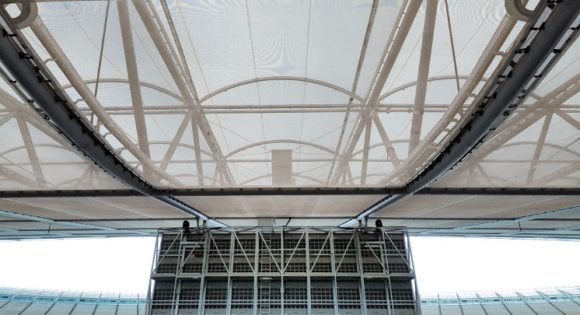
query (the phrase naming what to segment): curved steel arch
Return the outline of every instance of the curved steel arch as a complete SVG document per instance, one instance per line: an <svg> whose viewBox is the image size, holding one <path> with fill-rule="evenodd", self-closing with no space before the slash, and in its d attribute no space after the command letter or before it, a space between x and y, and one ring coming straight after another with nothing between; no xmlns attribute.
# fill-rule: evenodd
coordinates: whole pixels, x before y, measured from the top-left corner
<svg viewBox="0 0 580 315"><path fill-rule="evenodd" d="M313 147L318 149L329 153L333 155L337 154L336 152L326 147L313 143L305 141L286 139L280 139L278 140L271 140L254 143L244 146L232 151L225 156L226 159L234 155L254 147L268 144L283 143L287 143L298 144Z"/></svg>
<svg viewBox="0 0 580 315"><path fill-rule="evenodd" d="M384 173L369 173L365 175L367 179L370 177L384 177ZM352 179L353 181L361 179L362 176L358 175L359 176L353 176Z"/></svg>
<svg viewBox="0 0 580 315"><path fill-rule="evenodd" d="M386 92L379 97L379 101L380 101L389 96L412 86L413 86L417 85L417 81L411 81L413 82L406 83ZM453 75L446 75L444 76L438 76L432 77L427 79L427 82L437 81L452 80L460 79L463 80L468 79L469 77L465 75L461 75L457 77ZM485 81L488 79L486 78L481 78L480 82L481 81Z"/></svg>
<svg viewBox="0 0 580 315"><path fill-rule="evenodd" d="M168 141L153 141L148 143L151 145L169 145L172 143ZM195 147L192 145L182 143L178 143L177 146L182 147L184 147L190 149L195 150ZM114 151L119 154L128 149L124 147L122 147ZM202 152L210 157L214 158L213 157L208 151L199 149L201 153ZM142 163L138 162L140 163L136 163L136 165L141 165Z"/></svg>
<svg viewBox="0 0 580 315"><path fill-rule="evenodd" d="M245 185L253 181L259 180L260 179L272 177L272 174L267 174L265 175L257 176L240 183L240 187L241 186ZM311 180L320 184L322 185L326 184L324 182L315 178L297 173L293 173L293 177L294 176Z"/></svg>
<svg viewBox="0 0 580 315"><path fill-rule="evenodd" d="M139 81L139 85L145 87L152 89L172 97L178 100L183 101L183 97L178 94L160 86L150 83L142 81ZM116 78L100 78L98 81L100 83L119 83L128 84L130 83L128 79ZM86 84L97 84L97 79L89 79L82 81ZM73 84L66 84L68 85L63 85L63 89L74 88Z"/></svg>
<svg viewBox="0 0 580 315"><path fill-rule="evenodd" d="M386 145L382 142L371 145L369 145L368 149L369 151L378 147L383 147ZM392 144L407 143L410 141L405 139L401 139L399 140L391 140L391 142ZM353 152L352 157L354 157L362 153L363 153L364 149L363 147L363 149Z"/></svg>
<svg viewBox="0 0 580 315"><path fill-rule="evenodd" d="M152 141L148 143L151 145L171 145L171 142L169 141ZM182 143L181 142L177 144L178 147L182 147L190 149L195 150L195 146L190 144ZM200 152L201 152L207 155L211 158L213 159L213 155L209 152L200 148Z"/></svg>
<svg viewBox="0 0 580 315"><path fill-rule="evenodd" d="M334 84L322 80L318 80L306 77L286 76L273 76L269 77L265 77L250 79L233 83L220 88L200 98L200 103L202 103L213 97L217 95L225 92L231 89L250 84L255 83L269 81L297 81L315 84L318 85L329 88L349 96L352 95L350 91L344 88ZM362 96L354 95L354 99L362 102Z"/></svg>
<svg viewBox="0 0 580 315"><path fill-rule="evenodd" d="M527 145L531 145L536 146L538 142L530 141L517 141L519 142L515 142L503 145L497 149L491 152L487 155L481 159L481 161L485 161L485 157L487 157L491 154L498 151L508 147L520 146ZM571 154L577 157L580 157L580 153L559 145L548 143L544 143L543 146L552 148L566 152Z"/></svg>
<svg viewBox="0 0 580 315"><path fill-rule="evenodd" d="M183 178L188 177L197 178L201 177L197 174L175 174L174 177L179 178ZM213 179L213 178L206 176L202 176L202 178L207 179L205 180L212 181Z"/></svg>
<svg viewBox="0 0 580 315"><path fill-rule="evenodd" d="M68 152L72 152L70 150L61 146L54 144L34 144L34 148L41 147L46 147L58 149ZM23 146L19 146L0 152L0 156L3 156L10 153L15 152L22 149L26 149L26 145L21 145ZM79 157L79 160L84 161L83 159Z"/></svg>

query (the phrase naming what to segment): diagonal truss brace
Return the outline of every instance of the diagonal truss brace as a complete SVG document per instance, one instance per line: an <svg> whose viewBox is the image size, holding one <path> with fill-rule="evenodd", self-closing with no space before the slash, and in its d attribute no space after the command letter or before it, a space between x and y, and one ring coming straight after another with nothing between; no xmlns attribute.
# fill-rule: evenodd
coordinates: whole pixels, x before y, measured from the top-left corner
<svg viewBox="0 0 580 315"><path fill-rule="evenodd" d="M144 195L152 197L164 203L205 221L210 220L205 214L158 189L149 184L136 174L115 154L113 150L100 136L95 133L89 123L74 108L71 101L59 88L50 74L40 62L20 43L17 35L2 26L0 37L0 60L18 82L14 84L23 90L24 94L30 96L30 104L35 109L60 133L65 137L86 157L121 182L134 189ZM213 220L218 226L225 226L220 222Z"/></svg>
<svg viewBox="0 0 580 315"><path fill-rule="evenodd" d="M454 167L460 163L482 144L485 139L498 128L524 99L529 92L537 85L559 58L575 36L579 29L570 27L577 17L580 10L580 1L567 0L548 6L544 4L536 11L531 23L527 26L528 30L512 49L509 55L499 67L494 80L489 81L472 114L462 126L454 137L432 162L404 187L404 193L389 195L360 213L353 219L344 222L341 226L350 225L371 215L376 212L413 194L436 181Z"/></svg>

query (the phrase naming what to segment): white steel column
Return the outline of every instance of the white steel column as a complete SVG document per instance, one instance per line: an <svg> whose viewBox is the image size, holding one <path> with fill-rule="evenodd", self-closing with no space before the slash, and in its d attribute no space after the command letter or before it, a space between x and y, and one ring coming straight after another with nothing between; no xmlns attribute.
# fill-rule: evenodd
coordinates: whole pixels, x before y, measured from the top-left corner
<svg viewBox="0 0 580 315"><path fill-rule="evenodd" d="M139 74L136 58L129 11L127 0L118 0L117 5L121 32L128 78L132 102L139 147L144 154L149 158L151 157L148 140L147 131L143 106L143 101L141 93ZM143 163L143 172L148 176L151 171Z"/></svg>
<svg viewBox="0 0 580 315"><path fill-rule="evenodd" d="M310 230L306 229L305 234L305 254L306 270L307 292L307 313L308 315L312 315L312 309L311 288L311 276L310 257L309 236L309 231Z"/></svg>
<svg viewBox="0 0 580 315"><path fill-rule="evenodd" d="M227 298L226 313L227 315L231 314L232 302L233 280L232 277L233 272L235 255L234 256L235 242L235 234L236 232L232 230L230 233L230 243L228 268L227 273L228 271L227 286Z"/></svg>
<svg viewBox="0 0 580 315"><path fill-rule="evenodd" d="M284 281L285 269L286 269L284 248L284 227L282 227L280 231L280 250L281 254L280 273L280 306L281 314L284 314L285 304L285 298L284 296L285 292Z"/></svg>
<svg viewBox="0 0 580 315"><path fill-rule="evenodd" d="M386 150L388 159L395 167L400 165L401 162L393 146L392 142L388 136L377 113L375 113L373 117L374 124L378 131L384 146Z"/></svg>
<svg viewBox="0 0 580 315"><path fill-rule="evenodd" d="M357 230L353 231L355 234L354 242L355 241L357 267L359 275L359 291L361 310L362 314L367 314L366 291L365 286L365 282L363 265L362 256L361 257L362 250L359 235L359 231Z"/></svg>
<svg viewBox="0 0 580 315"><path fill-rule="evenodd" d="M47 28L38 17L30 27L43 46L52 57L59 68L71 83L82 99L97 117L102 125L126 148L143 164L152 169L162 177L179 186L180 182L166 173L159 170L143 152L132 141L118 124L116 124L91 91L58 44L58 42L47 29Z"/></svg>
<svg viewBox="0 0 580 315"><path fill-rule="evenodd" d="M338 297L338 292L337 273L335 252L334 245L334 233L331 229L331 231L329 231L330 235L330 241L331 269L333 277L332 281L333 283L333 302L334 314L337 315L339 314Z"/></svg>
<svg viewBox="0 0 580 315"><path fill-rule="evenodd" d="M363 111L358 116L357 121L349 139L344 148L340 161L332 179L331 183L336 183L346 170L348 162L359 140L365 125L368 120L372 119L372 115L376 108L379 101L380 94L397 58L403 44L419 9L421 4L421 0L410 0L408 7L400 9L404 11L400 23L393 31L387 43L387 46L381 63L375 79L368 92Z"/></svg>
<svg viewBox="0 0 580 315"><path fill-rule="evenodd" d="M202 315L205 314L206 286L207 288L206 281L207 281L205 276L208 272L209 250L210 245L210 239L211 229L204 234L204 247L202 264L201 275L199 284L199 288L200 288L199 292L198 315Z"/></svg>
<svg viewBox="0 0 580 315"><path fill-rule="evenodd" d="M491 63L498 55L502 46L515 26L516 20L507 16L502 19L502 20L493 36L488 43L473 70L451 103L445 114L424 138L419 143L416 148L402 165L380 183L384 184L389 183L391 179L407 172L413 176L424 161L428 160L424 157L432 153L436 149L437 145L436 141L441 134L448 131L449 126L457 122L455 117L458 115L463 116L464 107L468 98L473 94L475 89L480 82Z"/></svg>
<svg viewBox="0 0 580 315"><path fill-rule="evenodd" d="M526 184L532 183L535 173L544 145L553 114L554 113L550 112L546 114L539 137L534 152L526 180Z"/></svg>
<svg viewBox="0 0 580 315"><path fill-rule="evenodd" d="M163 27L156 12L152 7L151 1L137 0L133 0L135 7L155 45L183 98L185 102L194 113L193 115L194 119L198 120L198 125L207 141L222 173L224 174L226 182L230 185L235 185L233 176L229 170L221 150L200 105L200 102L194 87L188 87L185 77L184 69L180 68L179 62L173 49L169 42Z"/></svg>
<svg viewBox="0 0 580 315"><path fill-rule="evenodd" d="M363 157L361 171L361 178L360 182L361 186L366 184L367 170L368 165L369 145L372 128L372 124L373 125L371 120L369 120L366 124L365 130L365 134L363 150Z"/></svg>
<svg viewBox="0 0 580 315"><path fill-rule="evenodd" d="M204 186L204 175L202 161L201 150L199 138L199 131L197 122L192 116L191 119L191 126L193 134L194 147L195 153L195 157L197 173L198 182L199 186Z"/></svg>
<svg viewBox="0 0 580 315"><path fill-rule="evenodd" d="M426 6L425 21L424 23L418 74L413 111L411 129L410 133L409 154L413 151L420 141L420 137L427 89L427 85L429 74L429 69L432 51L433 36L436 20L438 0L426 0Z"/></svg>
<svg viewBox="0 0 580 315"><path fill-rule="evenodd" d="M332 173L338 158L339 158L339 154L344 138L352 104L355 98L362 103L362 101L360 98L356 98L357 93L358 83L360 75L366 54L367 49L374 22L378 5L378 1L374 0L372 4L368 22L363 43L359 57L352 86L349 95L349 99L348 104L344 118L342 124L340 135L337 144L336 149L336 153L332 162L328 176L327 182L331 179Z"/></svg>
<svg viewBox="0 0 580 315"><path fill-rule="evenodd" d="M260 242L259 231L257 228L254 234L255 238L254 260L253 289L253 314L256 315L258 314L258 299L259 295L258 288L258 276L260 265Z"/></svg>
<svg viewBox="0 0 580 315"><path fill-rule="evenodd" d="M29 157L38 186L42 187L46 187L46 182L35 147L26 121L20 117L16 118L22 136L27 153Z"/></svg>

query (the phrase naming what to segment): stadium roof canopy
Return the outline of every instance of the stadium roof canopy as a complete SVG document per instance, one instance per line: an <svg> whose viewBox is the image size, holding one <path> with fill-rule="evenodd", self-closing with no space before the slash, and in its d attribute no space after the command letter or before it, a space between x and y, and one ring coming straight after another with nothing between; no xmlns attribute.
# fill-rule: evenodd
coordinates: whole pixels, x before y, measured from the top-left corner
<svg viewBox="0 0 580 315"><path fill-rule="evenodd" d="M399 0L363 1L210 1L162 0L44 1L6 1L2 9L0 108L0 239L101 235L150 235L159 227L179 226L181 220L199 218L210 226L245 226L261 224L353 226L360 220L382 218L385 225L407 226L414 234L516 236L573 238L580 236L580 61L578 1Z"/></svg>

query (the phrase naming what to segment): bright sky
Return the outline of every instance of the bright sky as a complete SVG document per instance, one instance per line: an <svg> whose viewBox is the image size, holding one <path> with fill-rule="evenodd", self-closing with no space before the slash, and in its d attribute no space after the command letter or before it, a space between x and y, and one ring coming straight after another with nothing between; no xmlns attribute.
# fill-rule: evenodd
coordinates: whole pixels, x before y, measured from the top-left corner
<svg viewBox="0 0 580 315"><path fill-rule="evenodd" d="M477 291L556 287L580 285L580 241L518 240L417 237L412 239L412 247L420 292L424 293ZM105 239L0 241L0 286L41 289L146 294L154 246L154 238L110 238Z"/></svg>
<svg viewBox="0 0 580 315"><path fill-rule="evenodd" d="M416 237L411 239L411 246L414 259L419 291L423 293L434 293L474 291L497 291L515 289L532 289L556 287L576 286L580 285L580 241L537 240L443 237Z"/></svg>

